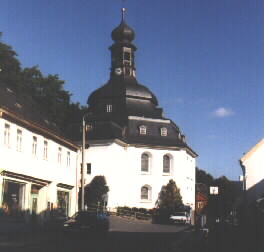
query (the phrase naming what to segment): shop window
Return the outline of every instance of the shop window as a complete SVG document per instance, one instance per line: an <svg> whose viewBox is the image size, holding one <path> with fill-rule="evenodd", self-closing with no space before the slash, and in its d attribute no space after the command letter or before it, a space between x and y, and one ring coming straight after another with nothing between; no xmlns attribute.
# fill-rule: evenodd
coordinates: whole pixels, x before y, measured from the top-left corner
<svg viewBox="0 0 264 252"><path fill-rule="evenodd" d="M65 191L58 190L57 193L57 210L59 215L64 216L68 216L69 214L69 192Z"/></svg>
<svg viewBox="0 0 264 252"><path fill-rule="evenodd" d="M25 184L12 181L4 179L3 182L3 192L2 204L2 208L3 212L7 214L12 216L16 216L20 214L24 207L25 199Z"/></svg>

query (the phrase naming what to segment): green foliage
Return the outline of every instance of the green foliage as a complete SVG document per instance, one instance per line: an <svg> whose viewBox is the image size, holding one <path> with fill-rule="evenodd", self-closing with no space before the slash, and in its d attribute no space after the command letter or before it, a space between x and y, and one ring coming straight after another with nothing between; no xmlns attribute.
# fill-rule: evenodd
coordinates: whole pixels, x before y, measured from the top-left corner
<svg viewBox="0 0 264 252"><path fill-rule="evenodd" d="M8 85L13 89L17 89L18 85L19 85L20 75L21 68L20 63L17 58L17 53L13 50L11 46L8 45L1 42L0 43L0 67L1 71L0 78L0 82Z"/></svg>
<svg viewBox="0 0 264 252"><path fill-rule="evenodd" d="M157 203L157 208L166 210L165 209L169 212L172 213L181 209L182 209L183 206L182 199L180 192L180 190L176 185L175 181L171 179L167 185L162 187L160 194L159 192L159 197Z"/></svg>
<svg viewBox="0 0 264 252"><path fill-rule="evenodd" d="M85 188L85 192L84 197L85 205L90 206L104 206L106 202L105 202L107 197L106 197L109 190L109 188L107 185L106 180L104 176L95 176L91 182Z"/></svg>
<svg viewBox="0 0 264 252"><path fill-rule="evenodd" d="M207 173L203 170L200 169L196 167L196 183L200 183L204 184L209 187L213 185L214 183L214 179L212 175L208 173Z"/></svg>
<svg viewBox="0 0 264 252"><path fill-rule="evenodd" d="M237 188L237 186L239 182L234 182L229 180L227 177L223 176L219 177L220 178L215 178L211 175L200 169L196 168L196 183L200 183L206 185L209 191L210 186L217 186L218 188L218 195L209 195L208 209L210 215L218 218L224 219L228 217L234 206L235 201L239 195L239 191Z"/></svg>

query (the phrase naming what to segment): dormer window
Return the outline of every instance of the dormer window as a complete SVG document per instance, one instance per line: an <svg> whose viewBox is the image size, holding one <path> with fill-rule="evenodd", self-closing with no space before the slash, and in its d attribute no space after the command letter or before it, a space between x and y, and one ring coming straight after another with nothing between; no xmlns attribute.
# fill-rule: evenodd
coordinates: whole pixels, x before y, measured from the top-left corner
<svg viewBox="0 0 264 252"><path fill-rule="evenodd" d="M146 133L147 129L147 127L145 125L141 125L140 127L139 125L139 131L140 135L146 135L147 131Z"/></svg>
<svg viewBox="0 0 264 252"><path fill-rule="evenodd" d="M112 111L112 104L107 104L106 107L106 111L107 113L111 113Z"/></svg>
<svg viewBox="0 0 264 252"><path fill-rule="evenodd" d="M167 136L167 128L166 127L162 127L160 130L161 137L162 136Z"/></svg>

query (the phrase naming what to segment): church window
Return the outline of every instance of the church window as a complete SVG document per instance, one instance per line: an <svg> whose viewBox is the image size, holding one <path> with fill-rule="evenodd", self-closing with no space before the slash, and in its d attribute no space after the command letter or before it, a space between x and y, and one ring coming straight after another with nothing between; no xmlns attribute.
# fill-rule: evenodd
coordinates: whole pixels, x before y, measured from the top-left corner
<svg viewBox="0 0 264 252"><path fill-rule="evenodd" d="M149 165L150 161L149 163L150 160L149 155L145 153L143 153L141 157L141 171L144 172L149 172Z"/></svg>
<svg viewBox="0 0 264 252"><path fill-rule="evenodd" d="M87 164L87 174L91 174L91 163L87 163L86 166Z"/></svg>
<svg viewBox="0 0 264 252"><path fill-rule="evenodd" d="M111 113L112 111L112 104L107 104L106 107L106 111L107 113Z"/></svg>
<svg viewBox="0 0 264 252"><path fill-rule="evenodd" d="M151 187L148 185L143 185L145 186L141 187L141 200L145 200L150 201L151 199Z"/></svg>
<svg viewBox="0 0 264 252"><path fill-rule="evenodd" d="M147 129L148 128L144 125L140 125L142 126L139 126L139 131L140 135L146 135Z"/></svg>
<svg viewBox="0 0 264 252"><path fill-rule="evenodd" d="M166 127L162 127L160 130L161 136L167 136L167 128Z"/></svg>
<svg viewBox="0 0 264 252"><path fill-rule="evenodd" d="M170 173L171 167L170 168L171 164L171 159L169 155L164 155L163 158L163 173Z"/></svg>

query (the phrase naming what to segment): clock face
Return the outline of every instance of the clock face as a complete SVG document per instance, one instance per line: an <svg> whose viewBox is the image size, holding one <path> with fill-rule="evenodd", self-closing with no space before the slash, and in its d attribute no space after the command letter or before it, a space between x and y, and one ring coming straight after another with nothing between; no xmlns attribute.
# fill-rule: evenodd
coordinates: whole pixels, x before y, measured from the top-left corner
<svg viewBox="0 0 264 252"><path fill-rule="evenodd" d="M122 69L120 68L116 68L115 71L116 76L117 75L121 75L122 71Z"/></svg>

